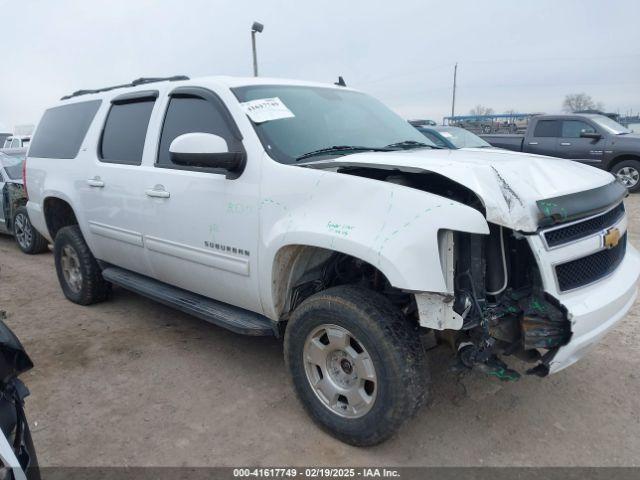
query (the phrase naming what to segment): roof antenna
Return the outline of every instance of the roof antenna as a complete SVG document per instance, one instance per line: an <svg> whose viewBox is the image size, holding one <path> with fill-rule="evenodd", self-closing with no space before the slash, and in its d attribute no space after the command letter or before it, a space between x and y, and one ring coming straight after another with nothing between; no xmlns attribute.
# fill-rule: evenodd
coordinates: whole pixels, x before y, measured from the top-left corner
<svg viewBox="0 0 640 480"><path fill-rule="evenodd" d="M338 82L333 83L338 86L345 87L346 87L346 84L342 76L339 76L338 78Z"/></svg>

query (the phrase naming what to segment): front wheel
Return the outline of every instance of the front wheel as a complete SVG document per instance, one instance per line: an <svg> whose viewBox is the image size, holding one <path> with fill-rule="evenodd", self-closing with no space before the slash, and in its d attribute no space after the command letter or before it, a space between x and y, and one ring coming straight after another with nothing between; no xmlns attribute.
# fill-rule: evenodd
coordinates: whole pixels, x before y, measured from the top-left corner
<svg viewBox="0 0 640 480"><path fill-rule="evenodd" d="M354 286L339 286L319 293L307 299L295 310L285 332L285 359L297 394L303 405L315 422L335 437L351 445L368 446L380 443L388 438L409 418L415 414L424 401L428 379L426 360L417 325L407 319L385 298L378 293Z"/></svg>
<svg viewBox="0 0 640 480"><path fill-rule="evenodd" d="M27 254L36 254L44 252L48 250L48 242L33 226L30 221L27 210L25 206L21 206L16 209L13 222L13 231L16 242L21 250Z"/></svg>
<svg viewBox="0 0 640 480"><path fill-rule="evenodd" d="M631 160L625 160L615 165L612 172L625 186L631 193L634 193L640 191L640 160L629 159Z"/></svg>

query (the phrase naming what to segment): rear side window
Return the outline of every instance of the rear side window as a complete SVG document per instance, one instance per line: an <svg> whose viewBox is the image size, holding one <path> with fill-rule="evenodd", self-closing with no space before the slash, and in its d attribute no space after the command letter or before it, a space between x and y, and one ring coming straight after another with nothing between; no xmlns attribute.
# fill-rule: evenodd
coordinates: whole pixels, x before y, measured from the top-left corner
<svg viewBox="0 0 640 480"><path fill-rule="evenodd" d="M31 142L29 156L33 157L67 159L71 159L76 157L90 125L101 103L101 99L92 101L82 102L56 107L46 110Z"/></svg>
<svg viewBox="0 0 640 480"><path fill-rule="evenodd" d="M169 152L169 146L176 137L188 133L210 133L224 138L230 151L242 151L242 145L234 136L222 112L211 102L202 98L191 96L173 96L170 101L166 114L161 135L157 164L161 166L173 166Z"/></svg>
<svg viewBox="0 0 640 480"><path fill-rule="evenodd" d="M537 124L534 131L534 137L560 137L560 122L557 120L540 120Z"/></svg>
<svg viewBox="0 0 640 480"><path fill-rule="evenodd" d="M114 103L111 107L104 126L100 149L100 158L102 162L137 165L141 164L144 145L149 122L155 101L155 98L145 98L124 103Z"/></svg>

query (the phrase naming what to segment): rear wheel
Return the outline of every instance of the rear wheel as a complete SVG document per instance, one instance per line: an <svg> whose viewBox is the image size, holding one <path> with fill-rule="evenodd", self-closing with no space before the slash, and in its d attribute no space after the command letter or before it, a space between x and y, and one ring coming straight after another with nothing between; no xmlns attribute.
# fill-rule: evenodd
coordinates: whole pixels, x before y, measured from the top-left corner
<svg viewBox="0 0 640 480"><path fill-rule="evenodd" d="M612 172L627 188L630 192L634 193L640 191L640 160L630 159L616 164L612 170Z"/></svg>
<svg viewBox="0 0 640 480"><path fill-rule="evenodd" d="M24 253L31 254L37 254L48 250L48 242L32 225L29 218L27 210L25 206L17 207L14 217L13 226L14 237L19 247Z"/></svg>
<svg viewBox="0 0 640 480"><path fill-rule="evenodd" d="M93 304L107 299L111 290L111 284L103 279L99 265L89 249L78 226L74 225L60 229L56 235L54 245L54 256L56 269L60 285L66 297L73 302L83 305Z"/></svg>
<svg viewBox="0 0 640 480"><path fill-rule="evenodd" d="M294 312L285 332L285 358L296 392L304 407L317 424L342 441L357 446L375 445L389 438L405 421L416 413L426 397L428 371L417 325L409 321L382 296L377 293L353 286L333 287L308 298Z"/></svg>

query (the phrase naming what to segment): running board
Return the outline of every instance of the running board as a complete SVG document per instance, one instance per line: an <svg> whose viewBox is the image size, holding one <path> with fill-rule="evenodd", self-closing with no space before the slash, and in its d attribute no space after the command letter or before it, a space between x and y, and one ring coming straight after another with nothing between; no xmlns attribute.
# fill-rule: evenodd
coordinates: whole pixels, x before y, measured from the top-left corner
<svg viewBox="0 0 640 480"><path fill-rule="evenodd" d="M208 298L167 284L162 282L121 268L109 266L102 271L102 275L105 280L163 304L230 330L239 334L255 336L272 336L276 334L275 325L272 321L263 315Z"/></svg>

